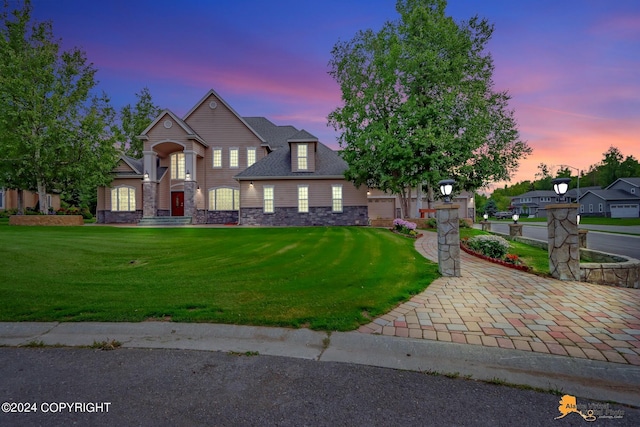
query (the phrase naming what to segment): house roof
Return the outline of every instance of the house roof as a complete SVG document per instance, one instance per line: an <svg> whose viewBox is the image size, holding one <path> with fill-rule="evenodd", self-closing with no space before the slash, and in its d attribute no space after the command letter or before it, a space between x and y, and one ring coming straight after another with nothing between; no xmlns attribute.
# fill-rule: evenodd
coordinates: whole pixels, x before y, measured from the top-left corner
<svg viewBox="0 0 640 427"><path fill-rule="evenodd" d="M606 189L602 190L590 190L580 196L580 200L590 193L606 201L616 201L623 200L636 201L640 201L640 196L631 194L622 190L609 190Z"/></svg>
<svg viewBox="0 0 640 427"><path fill-rule="evenodd" d="M550 190L534 190L536 191L531 191L515 196L512 197L512 200L516 198L531 197L531 198L536 197L556 197L556 193L554 191Z"/></svg>
<svg viewBox="0 0 640 427"><path fill-rule="evenodd" d="M167 109L162 111L158 116L142 133L138 138L143 139L148 139L147 133L162 119L168 114L186 133L188 138L196 140L205 147L208 147L208 144L184 121L178 117L171 111Z"/></svg>
<svg viewBox="0 0 640 427"><path fill-rule="evenodd" d="M288 145L288 139L299 132L295 127L289 125L285 126L280 126L276 125L264 117L244 117L243 119L261 138L267 145L273 149L275 149Z"/></svg>
<svg viewBox="0 0 640 427"><path fill-rule="evenodd" d="M143 173L144 165L143 159L136 159L129 156L123 154L119 157L132 168L132 172L115 172L115 175L121 178L132 177L143 177ZM164 175L168 169L168 167L164 167L158 166L156 174L157 180L161 180Z"/></svg>
<svg viewBox="0 0 640 427"><path fill-rule="evenodd" d="M619 178L613 183L607 187L605 188L608 189L614 185L619 181L623 181L628 183L636 187L640 187L640 177L630 177L626 178Z"/></svg>

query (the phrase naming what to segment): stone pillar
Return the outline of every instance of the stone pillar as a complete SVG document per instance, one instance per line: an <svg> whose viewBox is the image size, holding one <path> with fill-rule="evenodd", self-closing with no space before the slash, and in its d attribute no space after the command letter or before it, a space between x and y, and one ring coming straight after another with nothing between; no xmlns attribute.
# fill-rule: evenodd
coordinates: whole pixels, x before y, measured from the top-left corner
<svg viewBox="0 0 640 427"><path fill-rule="evenodd" d="M579 235L579 247L582 248L587 248L587 238L588 230L586 230L580 229L579 231L578 229Z"/></svg>
<svg viewBox="0 0 640 427"><path fill-rule="evenodd" d="M580 281L579 249L577 215L578 204L566 203L568 204L557 204L547 205L547 211L549 263L551 275L555 278L562 280L571 280Z"/></svg>
<svg viewBox="0 0 640 427"><path fill-rule="evenodd" d="M518 236L522 236L523 225L522 224L518 224L512 223L514 224L509 224L509 235L512 237Z"/></svg>
<svg viewBox="0 0 640 427"><path fill-rule="evenodd" d="M491 222L487 221L481 221L482 231L490 232L491 230Z"/></svg>
<svg viewBox="0 0 640 427"><path fill-rule="evenodd" d="M443 204L436 207L437 228L438 238L438 257L439 271L443 276L454 277L461 277L460 252L459 217L459 205L455 204Z"/></svg>
<svg viewBox="0 0 640 427"><path fill-rule="evenodd" d="M197 203L196 198L197 194L197 182L192 180L188 181L184 181L184 217L190 217L195 218L197 210Z"/></svg>
<svg viewBox="0 0 640 427"><path fill-rule="evenodd" d="M143 181L143 217L146 218L151 217L155 217L157 212L157 183L153 181Z"/></svg>

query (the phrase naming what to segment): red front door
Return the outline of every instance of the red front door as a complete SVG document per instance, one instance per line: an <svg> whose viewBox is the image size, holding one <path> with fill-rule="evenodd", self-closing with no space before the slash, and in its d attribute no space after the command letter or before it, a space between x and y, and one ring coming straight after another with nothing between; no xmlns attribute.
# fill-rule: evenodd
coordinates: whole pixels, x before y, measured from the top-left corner
<svg viewBox="0 0 640 427"><path fill-rule="evenodd" d="M171 192L171 198L172 202L171 205L172 206L171 213L172 216L184 216L184 192Z"/></svg>

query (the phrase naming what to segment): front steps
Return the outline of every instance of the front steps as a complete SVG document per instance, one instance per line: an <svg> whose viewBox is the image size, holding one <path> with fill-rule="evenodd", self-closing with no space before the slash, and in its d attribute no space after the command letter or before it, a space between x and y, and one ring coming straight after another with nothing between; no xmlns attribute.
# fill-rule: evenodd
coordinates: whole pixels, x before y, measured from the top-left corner
<svg viewBox="0 0 640 427"><path fill-rule="evenodd" d="M192 217L166 216L161 217L147 217L143 218L139 221L138 226L162 227L173 226L183 226L192 224Z"/></svg>

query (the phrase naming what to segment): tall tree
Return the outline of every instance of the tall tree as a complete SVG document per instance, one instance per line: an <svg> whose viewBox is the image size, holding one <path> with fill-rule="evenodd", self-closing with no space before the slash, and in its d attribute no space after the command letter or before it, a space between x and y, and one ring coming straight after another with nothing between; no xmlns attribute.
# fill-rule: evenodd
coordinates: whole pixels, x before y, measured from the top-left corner
<svg viewBox="0 0 640 427"><path fill-rule="evenodd" d="M401 19L386 23L380 31L367 30L358 32L352 40L338 43L333 47L330 73L341 87L343 104L329 114L329 123L340 132L339 140L343 156L349 166L346 176L356 184L379 188L399 195L403 201L403 214L407 215L409 189L423 183L432 189L440 179L451 177L456 178L458 190L475 190L495 181L508 179L520 160L532 152L527 144L520 140L512 110L508 108L509 94L493 90L493 60L485 49L494 29L489 23L476 17L459 24L445 14L446 0L399 0L395 6Z"/></svg>
<svg viewBox="0 0 640 427"><path fill-rule="evenodd" d="M137 102L133 108L129 103L120 110L120 128L118 128L118 140L121 146L121 150L128 155L135 158L141 158L143 155L143 144L141 140L137 138L158 115L161 111L161 108L154 104L149 89L146 87L136 94Z"/></svg>
<svg viewBox="0 0 640 427"><path fill-rule="evenodd" d="M108 172L115 165L116 151L109 123L114 117L106 95L95 96L90 92L96 85L95 70L82 51L76 48L66 51L60 51L59 41L54 40L51 22L32 22L30 1L26 0L21 9L9 11L6 2L0 17L0 116L0 157L4 165L0 179L17 188L38 192L40 210L45 213L48 209L46 193L53 190L65 191L71 183L79 188L89 185L107 184L109 180Z"/></svg>

